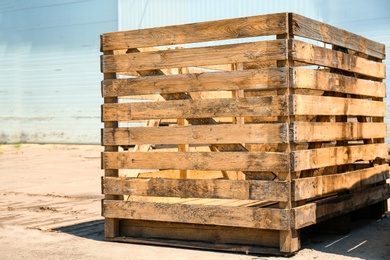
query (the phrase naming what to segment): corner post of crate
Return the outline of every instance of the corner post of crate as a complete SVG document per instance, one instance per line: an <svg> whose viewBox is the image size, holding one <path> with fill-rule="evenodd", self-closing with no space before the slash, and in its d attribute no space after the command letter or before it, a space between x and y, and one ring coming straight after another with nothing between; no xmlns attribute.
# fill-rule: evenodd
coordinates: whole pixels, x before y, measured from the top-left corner
<svg viewBox="0 0 390 260"><path fill-rule="evenodd" d="M294 206L291 195L291 180L295 177L290 167L288 172L279 172L278 177L279 181L285 181L288 185L288 202L279 202L279 208L289 211L290 221L290 228L287 230L280 230L279 243L280 251L286 253L291 253L299 250L300 246L300 242L299 231L293 228L292 222L294 219L291 213ZM294 38L292 30L292 13L287 13L286 18L286 33L277 35L277 39L286 39L286 55L285 60L277 60L277 67L283 67L286 69L287 89L278 89L277 95L284 95L287 101L288 113L287 115L279 118L279 122L286 123L290 126L294 119L294 117L290 111L290 95L294 95L294 89L290 87L290 70L294 65L294 61L289 57L290 47L290 40ZM288 142L285 144L278 144L278 150L287 153L289 159L291 155L291 151L295 151L295 144L290 138L288 133Z"/></svg>
<svg viewBox="0 0 390 260"><path fill-rule="evenodd" d="M119 236L119 219L113 218L105 218L105 238L111 238ZM112 55L115 53L112 51L105 51L103 47L103 37L101 36L100 40L101 46L101 52L103 52L103 56L101 58L101 71L103 74L103 80L112 79L116 79L116 72L105 72L102 59L104 55ZM105 169L103 161L104 156L102 154L102 167L104 170L104 177L118 177L119 173L119 169ZM104 129L111 128L118 128L118 121L105 121L103 115L103 107L102 109L102 115L101 117L104 124ZM102 145L104 145L104 152L118 152L118 146L112 145L105 145L102 139ZM102 94L104 100L104 104L118 103L118 97L106 97ZM117 199L120 197L117 195L108 195L106 193L103 200ZM104 207L102 207L102 216L104 213Z"/></svg>

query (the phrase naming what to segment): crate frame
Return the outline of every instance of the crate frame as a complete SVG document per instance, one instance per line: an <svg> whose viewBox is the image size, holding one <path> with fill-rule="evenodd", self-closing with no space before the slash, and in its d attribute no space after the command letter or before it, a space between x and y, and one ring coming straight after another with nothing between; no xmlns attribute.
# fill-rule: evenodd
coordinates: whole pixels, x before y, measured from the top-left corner
<svg viewBox="0 0 390 260"><path fill-rule="evenodd" d="M101 70L104 74L102 85L103 104L102 109L102 144L105 149L102 155L102 167L105 172L102 182L102 193L106 195L102 203L102 214L105 218L105 240L253 253L286 254L296 252L300 247L299 229L366 207L377 205L376 215L386 212L390 190L386 180L389 176L388 165L384 162L389 151L384 139L388 133L384 121L386 106L382 99L386 96L385 75L385 46L360 36L293 13L274 14L105 34L101 35ZM181 48L175 45L275 35L277 39L200 47ZM132 169L130 176L137 176L140 169L161 169L161 171L141 178L121 176L119 169ZM149 152L153 144L164 145L177 144L177 152ZM146 121L145 127L123 128L118 122L137 122ZM210 152L191 152L190 146L210 144ZM221 90L231 92L231 98L209 97L211 91L217 92ZM228 128L214 119L225 117L233 118ZM212 171L220 171L224 179L207 179ZM141 99L137 103L119 102L125 96ZM264 145L277 144L272 152L264 151ZM321 41L326 47L304 42L308 40ZM239 206L223 206L224 202L237 201ZM174 49L156 49L151 47L173 45ZM163 120L168 121L169 128L159 126ZM325 69L313 69L307 65L321 66ZM195 171L205 171L194 179ZM271 174L276 176L278 180L269 180ZM200 204L193 203L190 198L196 198ZM135 144L134 152L126 151ZM152 97L156 102L144 102ZM175 178L168 170L175 170ZM298 147L303 144L308 146L303 149Z"/></svg>

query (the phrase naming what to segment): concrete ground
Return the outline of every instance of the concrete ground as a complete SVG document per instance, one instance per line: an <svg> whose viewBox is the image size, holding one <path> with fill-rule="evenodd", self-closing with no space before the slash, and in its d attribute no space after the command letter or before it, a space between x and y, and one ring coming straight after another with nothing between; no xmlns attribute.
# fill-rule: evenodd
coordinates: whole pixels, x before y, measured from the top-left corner
<svg viewBox="0 0 390 260"><path fill-rule="evenodd" d="M0 145L0 259L142 259L234 259L284 259L280 257L273 257L237 254L131 244L108 242L103 241L103 221L100 215L100 176L104 173L100 168L100 146L84 145L26 145ZM353 231L347 235L311 235L303 241L301 250L294 256L287 259L390 259L390 217L386 216L378 220L360 220L353 223Z"/></svg>

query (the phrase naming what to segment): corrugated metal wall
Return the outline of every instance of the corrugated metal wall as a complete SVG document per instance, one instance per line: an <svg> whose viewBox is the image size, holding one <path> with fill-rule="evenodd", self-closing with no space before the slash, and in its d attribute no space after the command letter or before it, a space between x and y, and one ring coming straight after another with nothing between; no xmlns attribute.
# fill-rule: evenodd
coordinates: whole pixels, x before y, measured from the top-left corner
<svg viewBox="0 0 390 260"><path fill-rule="evenodd" d="M102 78L99 62L100 53L99 46L99 35L104 32L117 30L117 0L36 0L32 1L22 0L12 0L8 1L0 1L0 135L0 143L100 143L100 105L102 101L100 94L100 82Z"/></svg>

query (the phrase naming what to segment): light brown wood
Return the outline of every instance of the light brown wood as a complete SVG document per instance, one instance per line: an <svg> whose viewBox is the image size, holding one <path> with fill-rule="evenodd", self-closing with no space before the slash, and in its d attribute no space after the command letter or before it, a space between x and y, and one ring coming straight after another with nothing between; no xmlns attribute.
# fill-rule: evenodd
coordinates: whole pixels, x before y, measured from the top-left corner
<svg viewBox="0 0 390 260"><path fill-rule="evenodd" d="M167 45L211 41L236 38L252 37L279 34L285 33L286 29L285 17L287 13L274 14L258 16L229 19L181 25L170 26L155 28L120 32L106 33L101 36L101 49L102 51L143 47L158 46L163 46Z"/></svg>
<svg viewBox="0 0 390 260"><path fill-rule="evenodd" d="M298 89L311 89L327 91L333 91L341 93L367 96L376 97L385 97L386 93L386 87L384 83L376 81L360 79L353 77L344 76L339 74L331 73L319 70L308 69L304 68L293 68L291 74L292 77L291 82L292 82L291 87Z"/></svg>
<svg viewBox="0 0 390 260"><path fill-rule="evenodd" d="M329 67L346 71L353 72L372 77L382 79L386 77L386 66L382 63L376 62L365 59L352 54L349 54L338 51L333 50L296 40L292 40L292 46L291 59L304 62L311 64Z"/></svg>
<svg viewBox="0 0 390 260"><path fill-rule="evenodd" d="M109 152L102 155L103 169L181 169L208 170L257 171L288 171L289 166L288 157L285 153L269 153L247 152L240 153L236 152L183 152L179 153L169 152L157 152L149 153L135 152L131 153L127 152Z"/></svg>
<svg viewBox="0 0 390 260"><path fill-rule="evenodd" d="M126 219L175 222L182 223L188 223L227 226L235 227L262 228L274 230L284 230L288 229L290 225L289 220L289 210L277 209L249 207L237 207L219 206L197 205L166 203L127 201L109 200L103 200L103 216L109 218L114 216L119 218Z"/></svg>
<svg viewBox="0 0 390 260"><path fill-rule="evenodd" d="M303 37L320 41L326 43L335 45L340 46L372 56L381 59L385 59L385 45L371 40L355 34L335 27L300 15L296 14L292 14L292 34Z"/></svg>
<svg viewBox="0 0 390 260"><path fill-rule="evenodd" d="M335 147L296 151L292 152L291 165L291 171L298 171L317 168L338 165L348 164L353 163L359 160L373 160L378 157L383 158L387 158L388 154L388 149L387 144L384 143L380 144L375 144Z"/></svg>
<svg viewBox="0 0 390 260"><path fill-rule="evenodd" d="M334 122L313 123L307 122L293 122L290 127L291 139L295 142L319 142L339 140L355 140L373 138L383 138L387 136L387 125L384 123L368 123L348 122L344 123Z"/></svg>
<svg viewBox="0 0 390 260"><path fill-rule="evenodd" d="M171 179L163 178L141 179L117 178L112 178L108 177L102 179L103 194L120 195L151 196L178 197L185 198L189 197L198 198L220 198L246 200L258 200L283 201L287 200L287 183L285 182L250 180L252 181L229 180L207 180L201 179L197 180L189 179Z"/></svg>
<svg viewBox="0 0 390 260"><path fill-rule="evenodd" d="M293 95L290 97L291 101L292 111L293 115L327 115L331 116L335 115L358 116L367 116L386 117L386 103L382 102L368 100L362 99L344 98L336 97L316 96L298 95Z"/></svg>
<svg viewBox="0 0 390 260"><path fill-rule="evenodd" d="M104 104L102 110L102 121L118 121L137 120L160 119L183 118L187 119L194 118L204 118L236 116L281 116L287 114L286 101L286 97L274 96L272 97L240 98L241 99L219 99L197 100L179 100L159 102L122 103L118 104Z"/></svg>
<svg viewBox="0 0 390 260"><path fill-rule="evenodd" d="M280 60L287 59L286 51L287 45L286 40L274 40L272 41L258 42L235 44L216 46L192 48L190 49L178 49L172 50L137 53L132 53L113 55L103 55L101 60L102 64L102 72L106 73L111 72L123 72L136 70L137 71L157 69L170 68L210 65L229 63L249 62L256 61L274 60L276 59Z"/></svg>
<svg viewBox="0 0 390 260"><path fill-rule="evenodd" d="M386 164L385 164L365 169L336 174L298 179L293 180L292 187L292 197L295 201L312 198L341 191L358 189L362 187L384 181L389 177L389 166Z"/></svg>
<svg viewBox="0 0 390 260"><path fill-rule="evenodd" d="M194 74L190 74L142 77L125 79L105 80L102 81L102 93L103 97L142 95L155 94L161 94L187 92L208 91L233 90L262 89L286 88L286 70L283 68L272 68L274 69L233 71L225 72L213 72Z"/></svg>
<svg viewBox="0 0 390 260"><path fill-rule="evenodd" d="M292 224L297 230L307 226L317 223L330 218L334 217L359 209L382 201L385 199L390 197L390 185L381 185L381 186L369 188L355 193L333 197L306 204L302 206L293 209L294 221Z"/></svg>
<svg viewBox="0 0 390 260"><path fill-rule="evenodd" d="M138 238L149 238L151 237L172 240L174 238L176 243L170 245L177 246L181 241L186 245L192 241L196 241L196 245L202 241L215 244L214 245L213 249L219 249L225 244L235 244L232 249L233 251L237 250L238 245L242 245L250 250L250 245L258 245L277 248L278 244L278 231L261 229L243 228L219 226L192 224L190 225L182 223L163 222L131 220L124 219L122 223L121 235ZM198 245L198 248L204 248L203 245Z"/></svg>
<svg viewBox="0 0 390 260"><path fill-rule="evenodd" d="M256 124L234 125L219 125L179 126L155 127L105 128L102 133L102 140L104 145L123 145L146 144L206 144L217 143L221 144L230 143L286 143L288 136L288 129L287 124L279 123L274 124Z"/></svg>

